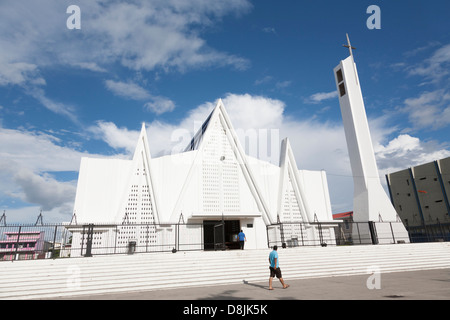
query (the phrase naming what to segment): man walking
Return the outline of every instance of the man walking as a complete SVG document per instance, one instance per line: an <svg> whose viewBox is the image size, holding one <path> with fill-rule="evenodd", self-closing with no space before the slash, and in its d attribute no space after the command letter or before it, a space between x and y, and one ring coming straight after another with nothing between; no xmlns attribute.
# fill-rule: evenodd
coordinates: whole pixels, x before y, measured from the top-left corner
<svg viewBox="0 0 450 320"><path fill-rule="evenodd" d="M276 244L273 248L273 250L269 255L269 261L270 265L269 270L270 268L269 286L269 290L273 290L272 284L274 276L276 276L280 281L283 286L283 290L289 287L289 285L285 284L285 283L282 277L281 270L279 267L279 262L277 248Z"/></svg>
<svg viewBox="0 0 450 320"><path fill-rule="evenodd" d="M243 234L243 230L240 230L240 233L238 234L240 246L241 251L242 250L244 249L244 245L246 240L246 237L244 233Z"/></svg>

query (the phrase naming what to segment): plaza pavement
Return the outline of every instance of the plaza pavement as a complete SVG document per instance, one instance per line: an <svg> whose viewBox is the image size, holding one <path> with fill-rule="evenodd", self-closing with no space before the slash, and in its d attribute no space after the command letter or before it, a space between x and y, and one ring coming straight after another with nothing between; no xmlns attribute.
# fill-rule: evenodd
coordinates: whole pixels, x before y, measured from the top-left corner
<svg viewBox="0 0 450 320"><path fill-rule="evenodd" d="M268 291L268 281L252 283L248 282L232 285L226 285L184 288L173 289L84 296L65 297L61 300L230 300L265 300L380 300L450 300L450 267L446 269L438 269L404 272L398 272L349 276L342 276L293 280L285 278L285 282L291 286L284 290L279 281L274 279L274 290Z"/></svg>

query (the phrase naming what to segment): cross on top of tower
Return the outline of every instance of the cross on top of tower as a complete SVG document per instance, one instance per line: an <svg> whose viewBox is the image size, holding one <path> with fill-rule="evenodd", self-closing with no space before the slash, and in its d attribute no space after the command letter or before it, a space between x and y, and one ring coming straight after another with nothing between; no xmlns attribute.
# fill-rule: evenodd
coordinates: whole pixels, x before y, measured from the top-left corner
<svg viewBox="0 0 450 320"><path fill-rule="evenodd" d="M349 49L350 56L353 56L352 49L357 49L354 47L352 47L350 42L348 34L346 32L347 41L348 45L343 45L343 47L345 47Z"/></svg>

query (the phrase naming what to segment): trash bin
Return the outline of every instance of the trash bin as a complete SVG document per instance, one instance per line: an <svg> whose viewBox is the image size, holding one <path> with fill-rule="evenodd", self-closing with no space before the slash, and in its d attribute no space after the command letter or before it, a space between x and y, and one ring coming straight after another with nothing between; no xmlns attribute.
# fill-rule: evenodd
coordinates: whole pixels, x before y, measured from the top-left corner
<svg viewBox="0 0 450 320"><path fill-rule="evenodd" d="M133 254L135 252L136 246L136 241L129 241L128 246L128 254Z"/></svg>

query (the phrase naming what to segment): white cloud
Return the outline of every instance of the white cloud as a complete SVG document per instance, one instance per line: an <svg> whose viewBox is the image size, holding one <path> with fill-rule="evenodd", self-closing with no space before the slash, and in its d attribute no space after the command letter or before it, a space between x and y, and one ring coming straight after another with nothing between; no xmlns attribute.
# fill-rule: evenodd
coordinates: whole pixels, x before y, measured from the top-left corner
<svg viewBox="0 0 450 320"><path fill-rule="evenodd" d="M450 74L449 68L450 66L450 43L441 47L434 52L430 57L426 59L421 63L408 68L409 74L423 76L431 82L436 83L441 81L447 79Z"/></svg>
<svg viewBox="0 0 450 320"><path fill-rule="evenodd" d="M136 100L143 100L148 99L152 96L145 89L134 83L109 80L105 80L105 87L116 95L129 99Z"/></svg>
<svg viewBox="0 0 450 320"><path fill-rule="evenodd" d="M175 103L171 100L167 98L161 97L152 97L152 101L145 103L144 108L148 110L153 112L158 115L167 112L173 111L175 107Z"/></svg>
<svg viewBox="0 0 450 320"><path fill-rule="evenodd" d="M54 101L54 100L47 97L43 89L39 88L32 88L25 91L37 100L45 107L49 110L55 113L63 116L69 119L78 125L79 121L74 107L63 103Z"/></svg>
<svg viewBox="0 0 450 320"><path fill-rule="evenodd" d="M196 0L185 2L177 0L157 1L136 0L131 2L92 0L81 0L76 4L81 8L82 16L81 30L68 30L66 24L68 3L49 0L25 1L0 2L0 48L0 86L17 85L25 88L25 93L34 97L44 106L51 111L64 116L78 124L78 120L74 109L47 96L42 86L46 84L46 80L41 76L47 68L70 67L104 73L115 63L134 71L181 72L196 68L211 67L230 67L240 70L248 69L250 62L242 57L212 48L202 37L202 32L228 15L239 16L248 12L253 7L248 0L217 1L203 0ZM126 83L106 82L108 88L124 97L141 100L147 97L143 107L157 114L173 110L175 104L168 98L151 95L130 83L128 88L117 87Z"/></svg>
<svg viewBox="0 0 450 320"><path fill-rule="evenodd" d="M77 67L95 72L103 72L101 73L107 72L107 70L97 65L97 63L91 62L74 62L73 61L72 66Z"/></svg>
<svg viewBox="0 0 450 320"><path fill-rule="evenodd" d="M407 57L413 57L423 52L429 50L427 49L433 48L440 45L440 43L436 41L430 41L429 43L425 45L411 50L404 53L404 56Z"/></svg>
<svg viewBox="0 0 450 320"><path fill-rule="evenodd" d="M336 91L326 92L322 92L316 93L310 96L307 100L308 102L313 103L319 103L323 101L324 100L333 99L338 97L337 91L335 90Z"/></svg>
<svg viewBox="0 0 450 320"><path fill-rule="evenodd" d="M249 94L238 95L229 93L222 100L231 119L234 129L243 132L248 130L269 129L279 129L283 120L283 111L285 106L282 101L261 96L253 96ZM153 156L178 152L185 148L192 137L200 127L215 106L217 102L206 102L191 110L183 120L176 124L173 124L159 121L155 121L149 124L148 131L150 147Z"/></svg>
<svg viewBox="0 0 450 320"><path fill-rule="evenodd" d="M37 65L24 62L0 62L0 86L9 85L9 84L16 85L21 85L27 82L32 82L36 84L44 84L45 80L39 76Z"/></svg>
<svg viewBox="0 0 450 320"><path fill-rule="evenodd" d="M420 148L420 139L406 134L402 134L392 140L385 146L380 145L377 151L378 157L384 159L391 154L395 153L399 156L403 156L409 152Z"/></svg>
<svg viewBox="0 0 450 320"><path fill-rule="evenodd" d="M111 147L116 150L120 150L122 149L126 150L127 154L132 154L136 145L139 135L139 131L129 130L126 128L118 128L113 122L98 121L95 126L91 126L88 130L94 134L94 138L105 142Z"/></svg>
<svg viewBox="0 0 450 320"><path fill-rule="evenodd" d="M400 111L407 114L410 122L413 124L415 129L422 129L424 128L434 130L442 128L450 124L450 93L444 89L440 89L434 91L421 93L418 97L405 99L404 103L404 107L400 108Z"/></svg>
<svg viewBox="0 0 450 320"><path fill-rule="evenodd" d="M26 169L20 169L15 173L13 178L15 183L19 186L22 192L18 195L22 200L29 203L40 204L43 211L48 211L71 203L75 200L76 185L76 181L72 182L63 182L55 180L54 178L47 174L40 175Z"/></svg>
<svg viewBox="0 0 450 320"><path fill-rule="evenodd" d="M264 128L280 128L283 120L283 112L286 105L282 101L262 96L255 96L248 94L241 94L243 95L229 93L223 98L223 102L233 122L235 128L249 129Z"/></svg>
<svg viewBox="0 0 450 320"><path fill-rule="evenodd" d="M99 0L79 1L82 14L81 30L67 30L65 20L69 17L66 13L67 3L43 0L39 1L0 2L0 26L2 30L0 37L0 45L2 49L0 56L0 85L13 84L20 84L38 77L38 70L51 65L68 65L100 72L104 72L108 64L117 62L133 70L152 70L156 68L181 70L206 66L232 66L242 70L249 65L246 59L211 48L201 36L202 28L211 26L227 15L240 15L249 11L252 6L248 0L220 1L198 0L186 2L176 0L158 1L137 0L132 2L104 1Z"/></svg>
<svg viewBox="0 0 450 320"><path fill-rule="evenodd" d="M275 84L276 88L281 89L289 87L291 85L292 81L288 81L288 80L286 81L280 81Z"/></svg>
<svg viewBox="0 0 450 320"><path fill-rule="evenodd" d="M432 48L438 47L429 57L420 62L408 65L403 69L411 76L418 76L422 82L417 86L422 87L428 87L429 89L425 91L418 91L415 95L404 100L402 105L397 108L399 112L407 116L412 128L406 128L411 132L422 130L440 130L450 125L450 51L450 44L442 45L437 42L431 42L426 45L405 53L405 57L414 57L421 53Z"/></svg>
<svg viewBox="0 0 450 320"><path fill-rule="evenodd" d="M45 211L52 211L54 215L59 210L66 214L73 209L76 186L76 181L61 181L49 173L68 172L77 172L79 169L81 157L88 156L101 158L106 156L98 154L92 154L78 151L68 146L60 146L61 140L55 136L46 133L29 131L22 129L13 130L0 127L0 198L10 198L37 205ZM5 208L9 213L11 209Z"/></svg>
<svg viewBox="0 0 450 320"><path fill-rule="evenodd" d="M77 171L79 167L79 159L88 153L83 153L70 148L58 145L60 141L57 137L40 132L35 132L23 130L17 130L0 128L0 150L1 158L5 163L5 168L9 166L12 167L16 166L30 169L34 172L57 171Z"/></svg>
<svg viewBox="0 0 450 320"><path fill-rule="evenodd" d="M257 85L265 84L270 82L271 80L272 82L273 77L271 76L264 76L263 78L255 80L254 84Z"/></svg>
<svg viewBox="0 0 450 320"><path fill-rule="evenodd" d="M271 34L277 35L277 33L275 29L276 28L270 27L264 27L262 30L263 32Z"/></svg>
<svg viewBox="0 0 450 320"><path fill-rule="evenodd" d="M175 103L168 98L160 96L154 96L150 94L147 90L140 86L132 82L123 82L119 81L107 80L105 84L108 90L112 91L114 94L128 99L137 100L150 100L144 104L144 109L152 112L158 115L167 112L173 111L175 107Z"/></svg>
<svg viewBox="0 0 450 320"><path fill-rule="evenodd" d="M407 134L402 134L389 141L384 146L379 144L374 147L378 166L382 174L391 173L411 167L445 158L450 156L450 151L444 146L432 141L425 142L416 137L411 136Z"/></svg>

